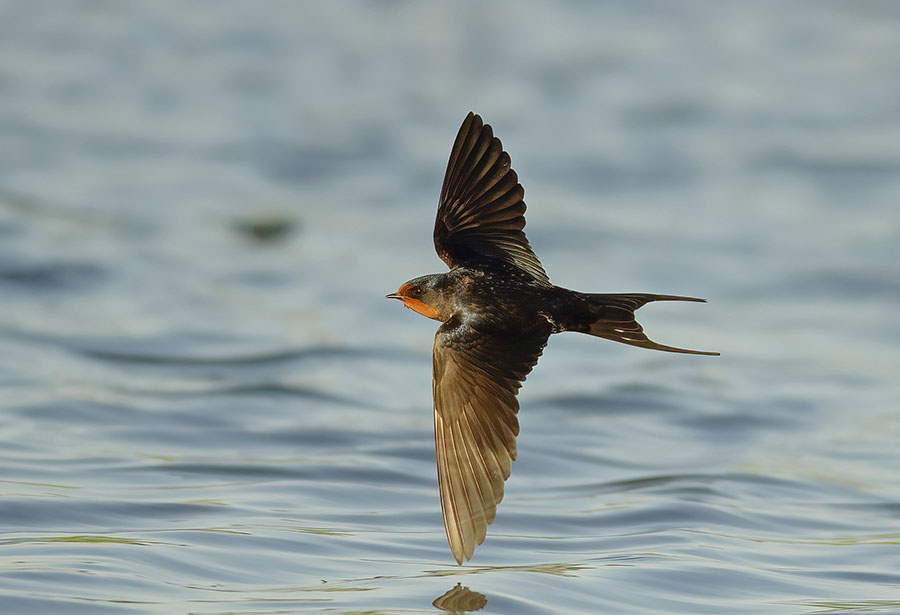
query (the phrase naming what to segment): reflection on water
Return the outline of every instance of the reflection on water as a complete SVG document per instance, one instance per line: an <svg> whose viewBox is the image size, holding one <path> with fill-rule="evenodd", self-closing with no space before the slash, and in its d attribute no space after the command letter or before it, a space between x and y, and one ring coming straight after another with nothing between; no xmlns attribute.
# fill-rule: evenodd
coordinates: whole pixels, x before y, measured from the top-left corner
<svg viewBox="0 0 900 615"><path fill-rule="evenodd" d="M487 603L485 596L457 583L457 585L433 601L433 606L451 613L463 613L476 611L482 609Z"/></svg>
<svg viewBox="0 0 900 615"><path fill-rule="evenodd" d="M179 5L83 1L43 10L38 3L6 3L0 26L0 503L0 609L4 613L432 613L439 612L728 614L898 612L900 384L900 268L900 149L898 5L542 3L317 3ZM431 223L448 150L460 121L471 107L500 131L527 192L530 240L555 283L595 292L680 292L710 299L700 322L691 307L642 308L642 323L660 339L723 349L720 361L669 357L571 335L554 336L522 393L517 458L500 513L471 565L456 567L446 545L437 493L430 388L432 326L381 299L400 279L441 264L431 252Z"/></svg>

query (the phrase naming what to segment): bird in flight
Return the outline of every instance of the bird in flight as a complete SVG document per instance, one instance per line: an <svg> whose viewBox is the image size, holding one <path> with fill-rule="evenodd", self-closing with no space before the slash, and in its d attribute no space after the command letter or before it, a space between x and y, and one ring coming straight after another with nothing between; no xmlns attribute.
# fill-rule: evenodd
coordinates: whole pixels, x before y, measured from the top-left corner
<svg viewBox="0 0 900 615"><path fill-rule="evenodd" d="M440 322L433 345L433 390L435 438L439 488L445 531L453 555L458 564L472 557L475 546L483 542L487 526L493 521L516 455L518 389L536 363L551 334L571 330L638 347L678 353L712 355L720 353L677 348L650 341L634 318L634 311L651 301L705 301L691 297L642 293L610 294L582 293L553 285L524 235L524 191L498 138L480 116L470 112L462 123L451 152L442 187L433 235L436 252L451 270L408 280L386 298L400 299L406 307Z"/></svg>

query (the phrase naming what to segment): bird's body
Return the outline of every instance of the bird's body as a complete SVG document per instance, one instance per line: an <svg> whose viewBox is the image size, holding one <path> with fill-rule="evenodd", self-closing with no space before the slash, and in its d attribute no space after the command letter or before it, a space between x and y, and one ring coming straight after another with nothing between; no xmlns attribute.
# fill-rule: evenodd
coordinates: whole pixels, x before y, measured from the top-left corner
<svg viewBox="0 0 900 615"><path fill-rule="evenodd" d="M503 496L503 487L516 453L515 438L518 434L516 393L553 333L575 331L645 348L691 354L719 354L666 346L650 341L634 318L634 310L653 300L704 301L689 297L637 293L621 294L597 294L583 293L552 285L524 235L524 192L500 143L479 116L469 113L460 128L448 163L434 231L435 248L451 271L414 278L387 297L401 299L408 308L442 323L435 336L433 375L435 434L439 483L445 528L456 562L471 558L475 544L480 544Z"/></svg>

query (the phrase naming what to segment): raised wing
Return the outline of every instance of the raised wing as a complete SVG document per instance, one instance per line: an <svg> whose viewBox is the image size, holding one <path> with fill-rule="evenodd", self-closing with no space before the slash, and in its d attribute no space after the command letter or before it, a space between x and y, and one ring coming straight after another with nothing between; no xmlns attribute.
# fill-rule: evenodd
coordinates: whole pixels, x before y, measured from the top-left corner
<svg viewBox="0 0 900 615"><path fill-rule="evenodd" d="M451 268L459 266L488 266L492 263L500 262L512 265L527 273L540 283L549 285L549 279L540 262L533 252L523 231L525 224L524 214L526 207L523 199L524 191L510 165L510 159L498 138L494 137L490 125L484 125L480 116L470 112L466 117L454 142L444 180L434 230L434 243L438 255Z"/></svg>
<svg viewBox="0 0 900 615"><path fill-rule="evenodd" d="M452 319L437 329L433 354L433 384L436 454L441 502L445 528L450 547L457 562L471 558L475 545L484 541L487 525L494 520L497 504L502 500L505 480L509 476L512 462L516 457L516 438L518 431L516 394L526 376L537 362L550 334L549 327L518 336L499 336L486 333Z"/></svg>

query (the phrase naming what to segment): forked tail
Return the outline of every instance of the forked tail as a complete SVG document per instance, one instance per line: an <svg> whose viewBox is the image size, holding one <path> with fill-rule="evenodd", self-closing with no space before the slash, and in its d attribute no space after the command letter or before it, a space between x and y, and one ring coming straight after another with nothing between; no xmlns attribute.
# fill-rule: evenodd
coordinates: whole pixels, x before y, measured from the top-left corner
<svg viewBox="0 0 900 615"><path fill-rule="evenodd" d="M649 302L658 301L680 301L705 302L704 299L683 296L648 294L590 294L591 301L595 302L597 319L590 325L586 333L621 343L656 350L678 353L718 356L719 352L693 350L674 347L653 342L644 334L641 326L635 319L634 311Z"/></svg>

